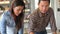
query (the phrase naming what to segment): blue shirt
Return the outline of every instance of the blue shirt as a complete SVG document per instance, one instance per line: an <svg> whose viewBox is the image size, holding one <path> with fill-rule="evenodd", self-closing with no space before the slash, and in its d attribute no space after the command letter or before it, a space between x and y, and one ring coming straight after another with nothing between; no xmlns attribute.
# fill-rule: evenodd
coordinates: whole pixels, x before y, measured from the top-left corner
<svg viewBox="0 0 60 34"><path fill-rule="evenodd" d="M13 18L13 16L12 16L10 11L6 11L8 12L4 12L1 17L0 22L0 24L1 34L6 34L6 26L11 27L15 27L15 22Z"/></svg>

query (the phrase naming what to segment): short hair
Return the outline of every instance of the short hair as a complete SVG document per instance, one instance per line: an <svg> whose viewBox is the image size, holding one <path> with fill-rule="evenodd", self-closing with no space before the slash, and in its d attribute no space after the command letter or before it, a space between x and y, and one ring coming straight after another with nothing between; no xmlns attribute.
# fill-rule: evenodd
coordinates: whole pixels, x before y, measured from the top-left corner
<svg viewBox="0 0 60 34"><path fill-rule="evenodd" d="M48 1L49 5L50 4L50 0L39 0L38 4L39 3L42 1Z"/></svg>

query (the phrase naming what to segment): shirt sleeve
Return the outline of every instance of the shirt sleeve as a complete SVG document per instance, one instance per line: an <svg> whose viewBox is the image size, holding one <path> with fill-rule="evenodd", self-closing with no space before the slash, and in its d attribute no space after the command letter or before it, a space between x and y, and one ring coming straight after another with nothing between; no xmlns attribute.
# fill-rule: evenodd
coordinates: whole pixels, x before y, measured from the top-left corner
<svg viewBox="0 0 60 34"><path fill-rule="evenodd" d="M52 32L56 32L57 29L56 24L56 23L53 10L51 8L51 13L50 20L50 24Z"/></svg>
<svg viewBox="0 0 60 34"><path fill-rule="evenodd" d="M29 24L28 22L29 26L28 29L29 27L29 33L32 32L34 32L35 23L34 25L35 21L34 15L31 16L30 14L29 20Z"/></svg>
<svg viewBox="0 0 60 34"><path fill-rule="evenodd" d="M4 13L1 17L0 24L1 34L6 34L6 21Z"/></svg>

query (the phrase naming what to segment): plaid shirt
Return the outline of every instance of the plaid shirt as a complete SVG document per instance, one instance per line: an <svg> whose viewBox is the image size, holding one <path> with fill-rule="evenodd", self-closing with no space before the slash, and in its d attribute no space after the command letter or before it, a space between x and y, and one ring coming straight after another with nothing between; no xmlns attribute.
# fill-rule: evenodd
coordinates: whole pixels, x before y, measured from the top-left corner
<svg viewBox="0 0 60 34"><path fill-rule="evenodd" d="M30 15L29 22L29 30L30 32L34 32L34 31L38 32L46 30L45 28L46 28L49 22L51 26L51 30L54 32L57 30L55 22L54 13L52 9L53 8L49 8L47 12L44 14L41 13L39 9L37 9Z"/></svg>

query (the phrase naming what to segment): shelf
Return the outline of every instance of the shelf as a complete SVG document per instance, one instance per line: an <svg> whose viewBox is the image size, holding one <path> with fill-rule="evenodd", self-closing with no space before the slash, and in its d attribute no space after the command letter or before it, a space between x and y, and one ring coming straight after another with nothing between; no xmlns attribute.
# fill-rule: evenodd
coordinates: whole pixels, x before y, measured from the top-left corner
<svg viewBox="0 0 60 34"><path fill-rule="evenodd" d="M30 11L30 9L25 9L25 11Z"/></svg>
<svg viewBox="0 0 60 34"><path fill-rule="evenodd" d="M28 20L24 20L25 23L30 21Z"/></svg>
<svg viewBox="0 0 60 34"><path fill-rule="evenodd" d="M9 1L0 1L0 4L9 4L11 2Z"/></svg>
<svg viewBox="0 0 60 34"><path fill-rule="evenodd" d="M0 13L3 13L3 10L0 10Z"/></svg>
<svg viewBox="0 0 60 34"><path fill-rule="evenodd" d="M0 10L0 16L3 12L3 10Z"/></svg>
<svg viewBox="0 0 60 34"><path fill-rule="evenodd" d="M30 9L25 9L25 13L31 12L30 11Z"/></svg>

